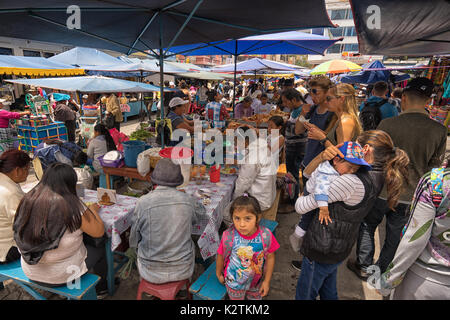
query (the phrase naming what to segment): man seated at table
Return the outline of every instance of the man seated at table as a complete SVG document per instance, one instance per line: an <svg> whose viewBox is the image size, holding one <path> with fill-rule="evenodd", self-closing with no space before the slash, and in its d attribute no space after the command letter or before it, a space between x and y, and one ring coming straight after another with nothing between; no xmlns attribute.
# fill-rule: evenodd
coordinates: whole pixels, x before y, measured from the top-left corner
<svg viewBox="0 0 450 320"><path fill-rule="evenodd" d="M264 156L264 150L270 152L267 147L267 141L257 136L256 139L245 138L245 158L242 164L239 164L239 174L235 186L235 190L233 196L233 200L245 194L251 195L257 199L260 204L263 218L274 220L274 215L271 210L277 195L276 184L276 177L278 165L277 163L278 155L274 156ZM245 137L245 133L249 130L254 130L254 128L247 126L243 126L237 129L236 136L241 135L241 137ZM229 214L229 206L225 209L223 220L228 226L232 224L232 220Z"/></svg>
<svg viewBox="0 0 450 320"><path fill-rule="evenodd" d="M189 279L193 274L195 262L195 245L191 238L193 225L206 213L205 207L195 198L177 189L184 181L180 165L174 163L169 159L164 158L159 160L151 176L152 181L157 187L150 193L140 198L137 203L133 217L130 238L130 247L137 248L137 264L140 276L149 282L158 284Z"/></svg>
<svg viewBox="0 0 450 320"><path fill-rule="evenodd" d="M251 97L247 96L240 103L236 105L235 110L234 118L239 119L246 117L249 117L253 115L253 110L251 107L252 101L253 101Z"/></svg>

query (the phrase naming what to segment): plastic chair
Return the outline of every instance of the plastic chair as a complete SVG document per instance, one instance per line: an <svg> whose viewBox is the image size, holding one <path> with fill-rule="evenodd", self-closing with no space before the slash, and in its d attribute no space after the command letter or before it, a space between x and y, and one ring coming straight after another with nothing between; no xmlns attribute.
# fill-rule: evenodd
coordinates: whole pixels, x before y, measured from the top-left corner
<svg viewBox="0 0 450 320"><path fill-rule="evenodd" d="M176 296L183 286L185 285L188 293L188 299L191 300L192 296L189 290L190 284L189 279L159 284L150 283L144 279L142 279L139 285L137 295L137 300L141 300L144 292L156 297L162 300L175 300Z"/></svg>

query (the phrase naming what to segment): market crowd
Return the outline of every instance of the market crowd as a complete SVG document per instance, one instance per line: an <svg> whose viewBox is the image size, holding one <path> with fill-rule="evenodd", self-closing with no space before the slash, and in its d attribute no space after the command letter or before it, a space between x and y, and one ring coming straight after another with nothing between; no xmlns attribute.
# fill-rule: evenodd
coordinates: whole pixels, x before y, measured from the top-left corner
<svg viewBox="0 0 450 320"><path fill-rule="evenodd" d="M338 300L337 278L339 266L343 263L361 279L368 280L375 265L380 275L373 287L385 296L391 295L391 299L450 299L450 268L448 199L450 192L450 169L444 165L448 129L430 117L428 109L435 87L432 81L423 77L414 78L401 89L381 81L365 89L365 97L357 104L362 87L332 82L327 76L315 76L308 81L287 79L269 85L263 81L220 82L213 86L199 82L188 84L184 81L178 82L178 90L164 93L163 111L174 129L179 128L194 133L194 122L186 114L197 114L214 128L225 129L235 120L266 119L268 131L278 130L276 155L286 168L283 188L288 192L288 203L283 210L299 213L298 223L289 238L292 248L299 256L291 265L300 271L295 297L299 300ZM66 283L67 266L78 265L81 274L92 271L102 277L96 289L99 295L106 292L106 260L104 248L91 241L104 235L104 226L97 205L86 206L77 196L76 185L86 171L104 174L97 158L119 147L120 124L123 120L119 97L112 94L100 98L107 111L105 122L96 124L85 153L75 142L75 116L84 104L96 105L96 97L83 96L83 104L77 104L72 97L63 95L55 100L54 112L57 120L65 122L68 132L68 142L47 142L42 146L47 160L40 183L26 195L18 185L26 180L32 159L23 151L13 150L4 152L0 157L0 264L20 259L24 273L32 280L47 286L58 286ZM268 157L255 164L240 164L233 197L224 213L220 244L216 257L216 277L226 287L229 298L258 300L267 296L280 245L269 229L259 225L261 218L275 220L280 197L277 186L280 181L272 170L273 157ZM151 174L154 190L139 199L134 213L129 242L137 250L136 263L141 277L151 283L164 283L191 278L194 272L196 247L191 237L192 226L207 211L196 199L176 188L184 182L180 166L167 159L161 159ZM386 217L386 237L380 253L376 258L374 233ZM159 92L148 99L148 113L159 114L162 108L156 102ZM0 110L0 135L10 118L21 116ZM246 143L247 151L268 142L270 149L275 142L258 139ZM237 128L244 132L255 128L241 123ZM356 243L356 260L347 259ZM166 87L175 87L175 83L166 83Z"/></svg>

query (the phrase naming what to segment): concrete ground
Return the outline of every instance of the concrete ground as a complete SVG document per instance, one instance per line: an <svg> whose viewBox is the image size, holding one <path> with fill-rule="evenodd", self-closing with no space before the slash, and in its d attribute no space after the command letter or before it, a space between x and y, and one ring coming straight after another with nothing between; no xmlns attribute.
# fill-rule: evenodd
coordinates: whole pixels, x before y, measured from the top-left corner
<svg viewBox="0 0 450 320"><path fill-rule="evenodd" d="M300 272L294 269L291 265L291 261L299 258L299 254L295 253L291 248L289 241L289 236L293 231L295 226L299 220L299 215L294 212L284 214L278 213L276 221L280 222L276 230L276 237L280 245L280 249L276 252L276 261L269 294L266 299L271 300L293 300L295 296L295 290ZM375 290L369 288L365 282L361 280L346 267L346 260L339 266L337 280L339 299L344 300L382 300L382 296L376 293ZM139 275L136 269L134 269L128 279L122 281L114 296L104 298L107 300L135 300L139 281ZM4 290L0 290L0 300L29 300L33 298L22 289L11 281L6 281ZM375 255L375 260L378 255L381 247L384 241L385 219L375 233L375 242L376 246ZM138 125L138 120L134 119L130 119L127 123L123 123L121 127L121 131L129 135ZM195 280L203 271L202 265L196 265L193 277ZM59 296L47 293L42 294L50 299L57 300L62 299ZM448 137L447 142L447 157L450 156L450 140ZM31 171L27 183L36 179ZM349 258L355 258L355 246Z"/></svg>

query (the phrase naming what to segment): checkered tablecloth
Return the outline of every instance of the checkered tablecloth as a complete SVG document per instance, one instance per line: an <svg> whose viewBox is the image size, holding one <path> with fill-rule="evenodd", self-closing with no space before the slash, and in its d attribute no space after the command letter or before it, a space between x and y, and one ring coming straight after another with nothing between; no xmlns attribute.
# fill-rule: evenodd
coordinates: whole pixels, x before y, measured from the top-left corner
<svg viewBox="0 0 450 320"><path fill-rule="evenodd" d="M101 205L100 208L99 215L105 226L105 231L107 232L107 236L111 238L111 250L113 251L120 245L121 241L120 235L131 226L131 218L134 212L138 198L121 195L117 195L117 203L110 206L105 206ZM81 199L85 202L97 202L97 190L91 190L85 189L85 196Z"/></svg>
<svg viewBox="0 0 450 320"><path fill-rule="evenodd" d="M187 185L182 188L186 193L195 197L195 193L200 189L207 190L211 194L210 203L205 205L206 213L205 219L203 219L193 226L193 235L199 235L198 245L203 259L206 259L216 254L218 248L220 243L220 239L218 231L222 222L225 208L231 201L237 175L225 175L221 174L220 183L212 183L208 180L206 180L201 184L197 185L195 181L190 181ZM202 202L202 198L198 200Z"/></svg>

